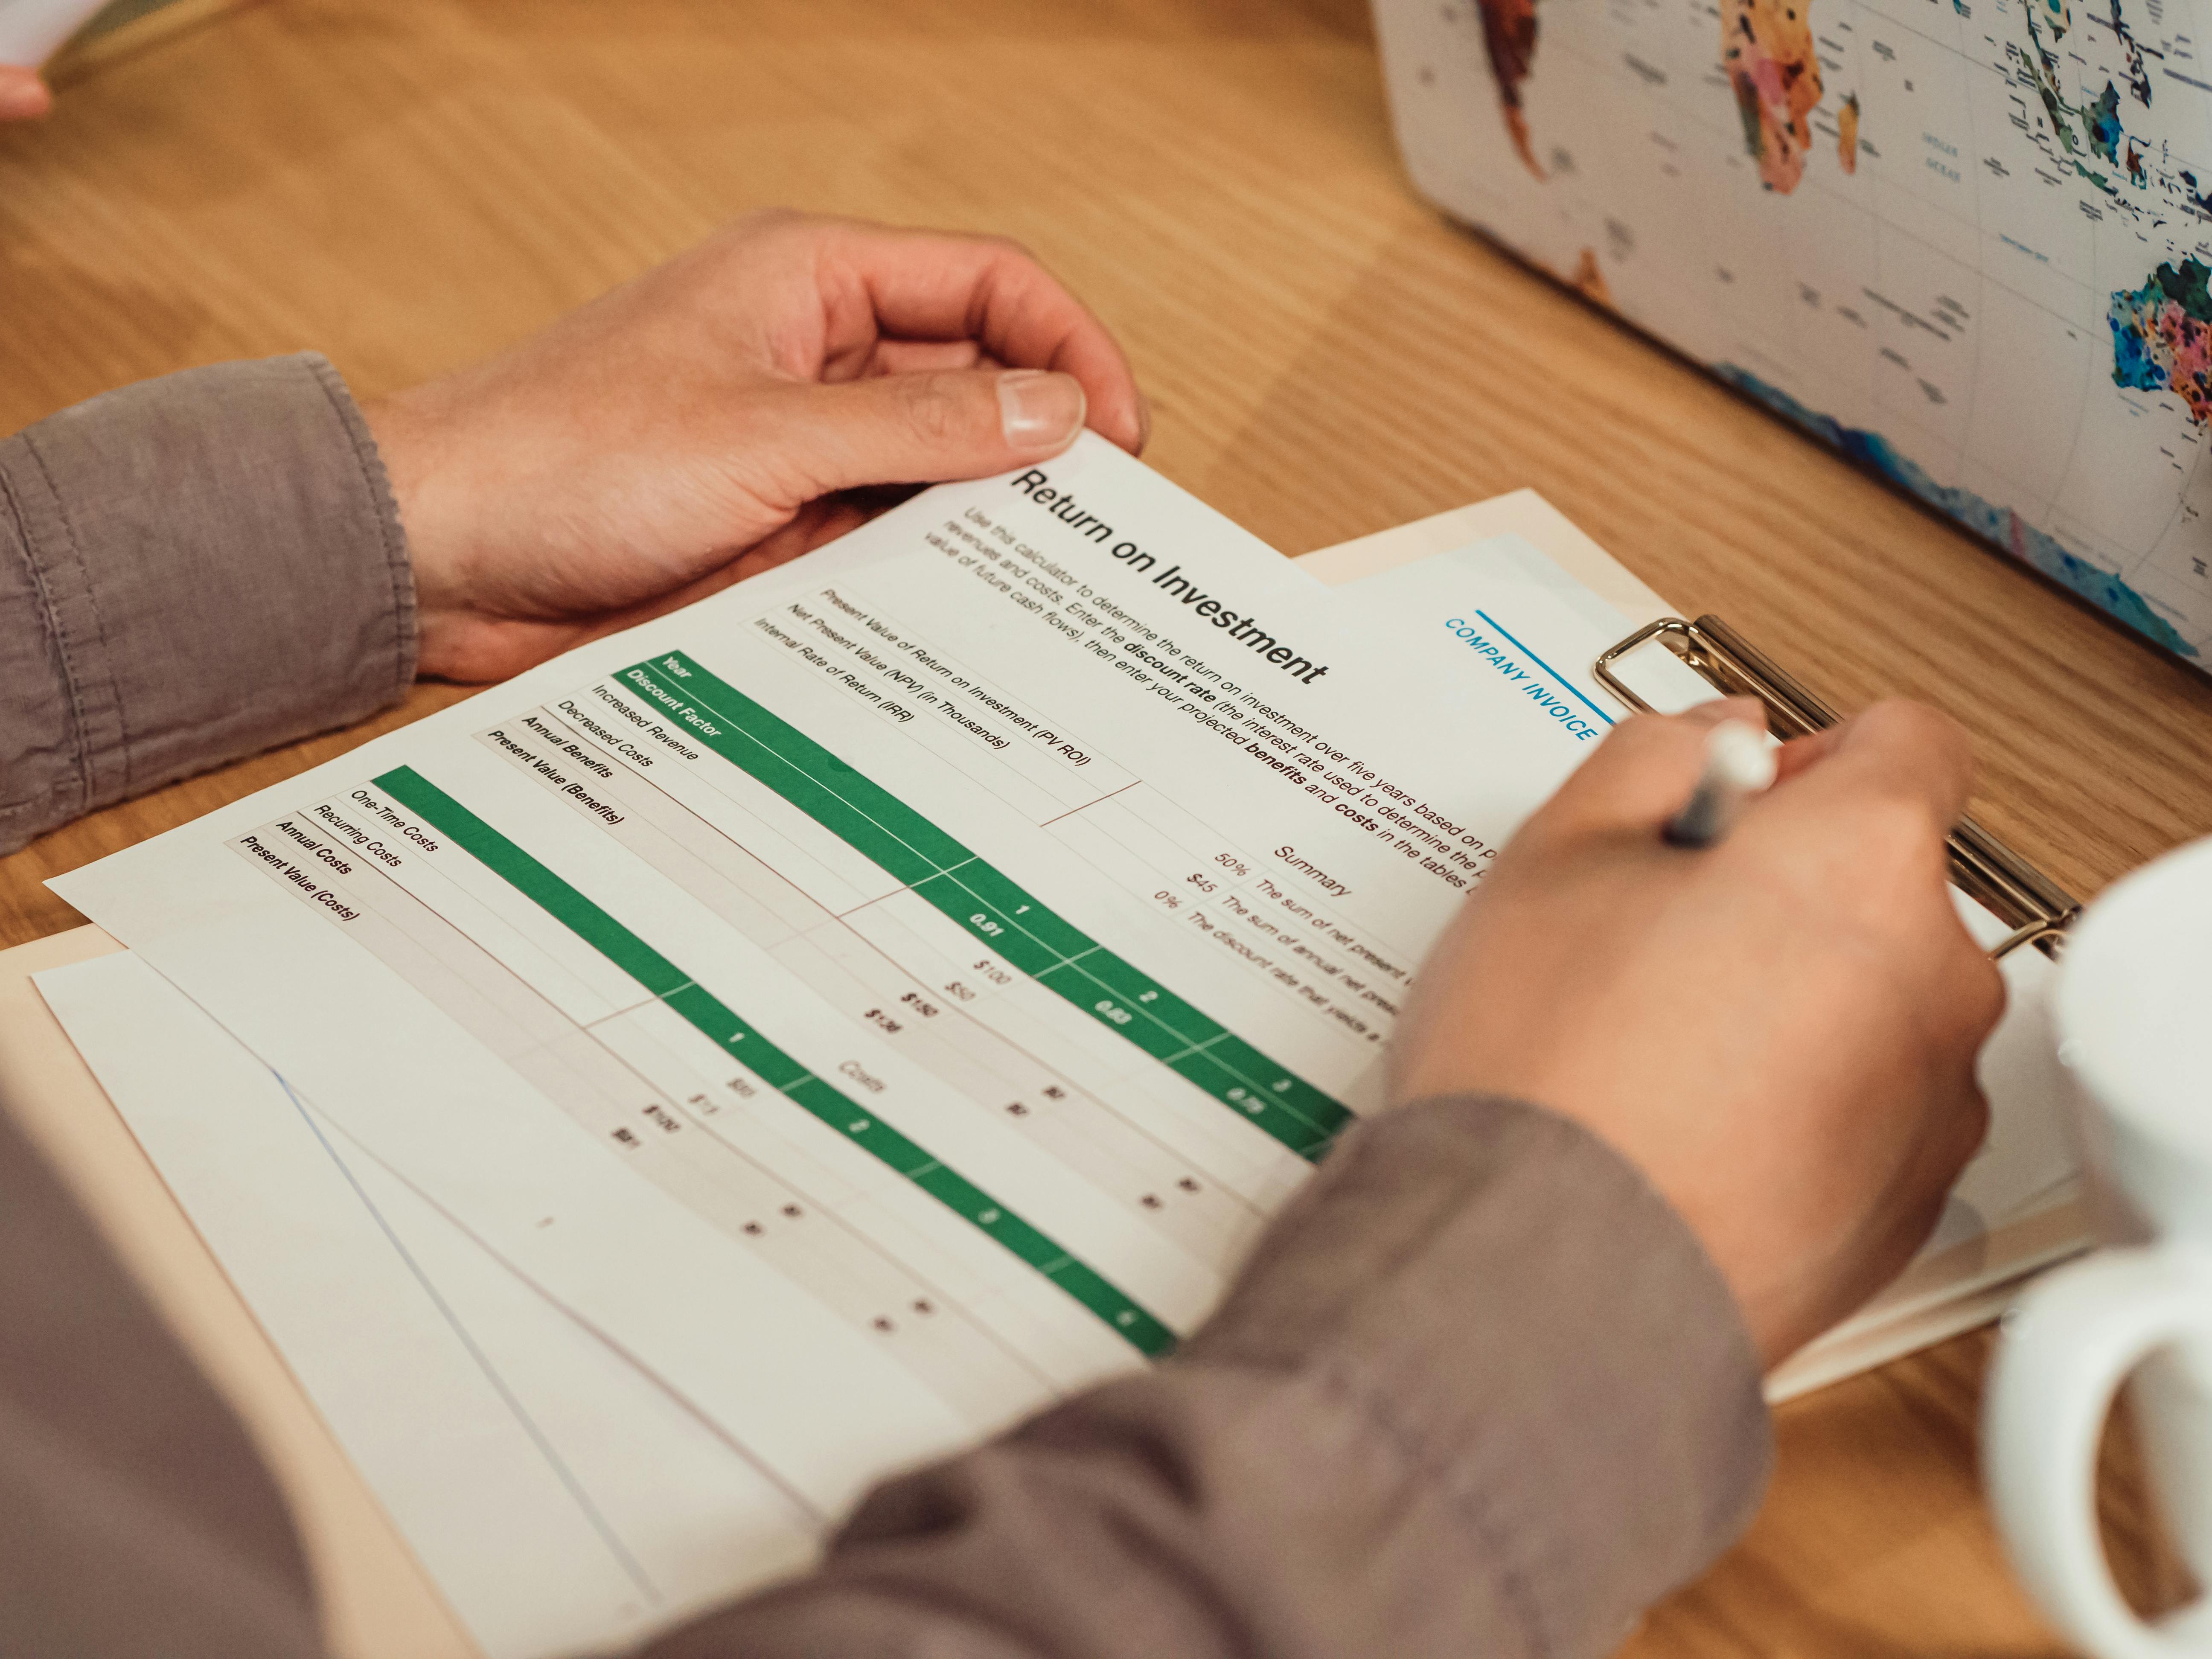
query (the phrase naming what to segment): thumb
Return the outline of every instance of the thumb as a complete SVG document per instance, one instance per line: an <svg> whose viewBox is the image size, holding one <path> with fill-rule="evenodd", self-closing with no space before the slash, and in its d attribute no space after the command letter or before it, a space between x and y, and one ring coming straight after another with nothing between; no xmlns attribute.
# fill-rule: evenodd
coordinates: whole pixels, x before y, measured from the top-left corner
<svg viewBox="0 0 2212 1659"><path fill-rule="evenodd" d="M1084 426L1087 402L1082 386L1072 375L1035 369L975 370L894 374L796 389L778 428L777 447L787 473L804 480L810 497L864 486L923 483L989 476L1055 455L1072 443Z"/></svg>

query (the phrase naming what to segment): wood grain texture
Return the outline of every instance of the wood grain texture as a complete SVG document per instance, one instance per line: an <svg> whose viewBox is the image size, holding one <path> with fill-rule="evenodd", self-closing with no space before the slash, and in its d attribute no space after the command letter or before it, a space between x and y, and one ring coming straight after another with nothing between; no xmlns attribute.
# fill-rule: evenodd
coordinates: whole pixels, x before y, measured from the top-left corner
<svg viewBox="0 0 2212 1659"><path fill-rule="evenodd" d="M1974 733L1984 766L1977 812L2084 897L2145 858L2212 828L2212 681L2164 657L1438 216L1410 196L1394 157L1370 28L1358 0L270 0L75 73L52 122L0 135L0 431L122 382L222 358L320 348L364 394L405 385L496 349L747 210L779 204L1014 234L1060 272L1120 332L1157 407L1156 465L1285 550L1300 551L1522 485L1534 485L1685 611L1717 611L1845 708L1898 692L1947 708ZM2003 1571L1972 1462L1984 1333L1786 1407L1774 1492L1745 1543L1648 1620L1632 1652L2032 1655L2057 1650ZM463 695L428 686L373 724L249 761L88 817L0 862L0 944L41 936L76 920L41 880L243 794ZM2118 1436L2106 1496L2124 1575L2148 1596L2172 1594Z"/></svg>

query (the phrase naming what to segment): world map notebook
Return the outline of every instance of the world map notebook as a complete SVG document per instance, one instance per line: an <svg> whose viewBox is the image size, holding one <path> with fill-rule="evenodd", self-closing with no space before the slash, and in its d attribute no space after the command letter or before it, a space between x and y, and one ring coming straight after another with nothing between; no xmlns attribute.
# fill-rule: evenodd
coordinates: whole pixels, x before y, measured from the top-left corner
<svg viewBox="0 0 2212 1659"><path fill-rule="evenodd" d="M2203 465L2212 380L2212 71L2201 52L2212 20L2203 0L1378 0L1376 10L1399 137L1415 185L1432 202L1699 363L1742 392L2200 668L2212 629L2212 481Z"/></svg>

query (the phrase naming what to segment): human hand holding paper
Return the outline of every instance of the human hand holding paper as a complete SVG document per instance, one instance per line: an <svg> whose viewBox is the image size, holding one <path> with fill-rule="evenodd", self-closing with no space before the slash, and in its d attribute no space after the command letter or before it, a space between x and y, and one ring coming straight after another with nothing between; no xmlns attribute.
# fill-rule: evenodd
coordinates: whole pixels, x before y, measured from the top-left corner
<svg viewBox="0 0 2212 1659"><path fill-rule="evenodd" d="M1882 703L1838 729L1784 747L1781 781L1747 807L1728 840L1703 851L1667 846L1660 830L1696 778L1708 729L1722 719L1759 719L1755 703L1735 699L1674 717L1627 721L1510 845L1430 962L1396 1042L1394 1099L1472 1091L1516 1095L1580 1121L1637 1164L1698 1234L1730 1285L1770 1365L1826 1328L1900 1269L1932 1227L1950 1184L1983 1138L1988 1110L1974 1079L1975 1054L2003 1006L1997 971L1963 929L1947 890L1944 836L1964 805L1972 765L1962 735L1943 717L1907 703Z"/></svg>
<svg viewBox="0 0 2212 1659"><path fill-rule="evenodd" d="M1086 423L1133 453L1142 447L1148 419L1126 360L1103 325L1023 250L1001 240L899 230L836 219L758 215L566 318L500 357L366 407L398 498L417 580L422 673L470 682L506 677L586 639L688 603L830 539L869 516L851 489L986 476L1059 453Z"/></svg>

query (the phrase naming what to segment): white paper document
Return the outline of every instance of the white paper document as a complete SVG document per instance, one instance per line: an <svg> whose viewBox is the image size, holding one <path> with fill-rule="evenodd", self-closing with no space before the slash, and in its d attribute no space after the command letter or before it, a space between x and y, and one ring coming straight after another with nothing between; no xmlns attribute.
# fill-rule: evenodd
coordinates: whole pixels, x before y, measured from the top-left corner
<svg viewBox="0 0 2212 1659"><path fill-rule="evenodd" d="M1469 640L1443 629L1402 637L1103 442L1088 441L1044 470L930 492L806 561L548 666L58 884L241 1041L356 1146L681 1398L818 1524L888 1469L961 1443L1066 1391L1142 1363L1204 1318L1263 1221L1379 1083L1382 1048L1425 948L1504 839L1617 716L1560 665L1589 661L1597 632L1524 580L1481 596L1547 665L1519 678L1466 672Z"/></svg>
<svg viewBox="0 0 2212 1659"><path fill-rule="evenodd" d="M1591 548L1605 593L1516 533L1401 565L1316 556L1335 592L1100 440L1040 469L928 492L821 552L544 668L54 884L137 954L43 975L40 987L348 1448L489 1652L526 1659L626 1638L791 1569L865 1485L1167 1350L1205 1318L1262 1225L1350 1117L1379 1098L1382 1049L1425 949L1515 829L1624 714L1589 674L1650 596ZM1944 1249L1990 1234L2054 1187L2055 1105L1999 1106L1999 1136L1964 1184ZM1636 660L1632 684L1666 708L1712 695L1684 665L1656 651ZM2033 1068L2031 1037L2000 1036L1984 1064ZM1540 532L1549 508L1513 497L1496 521ZM2045 963L2024 953L2008 972L2025 1010Z"/></svg>
<svg viewBox="0 0 2212 1659"><path fill-rule="evenodd" d="M343 1449L489 1659L605 1652L812 1558L817 1534L808 1516L708 1424L519 1278L337 1129L134 954L125 951L40 975L39 989Z"/></svg>

